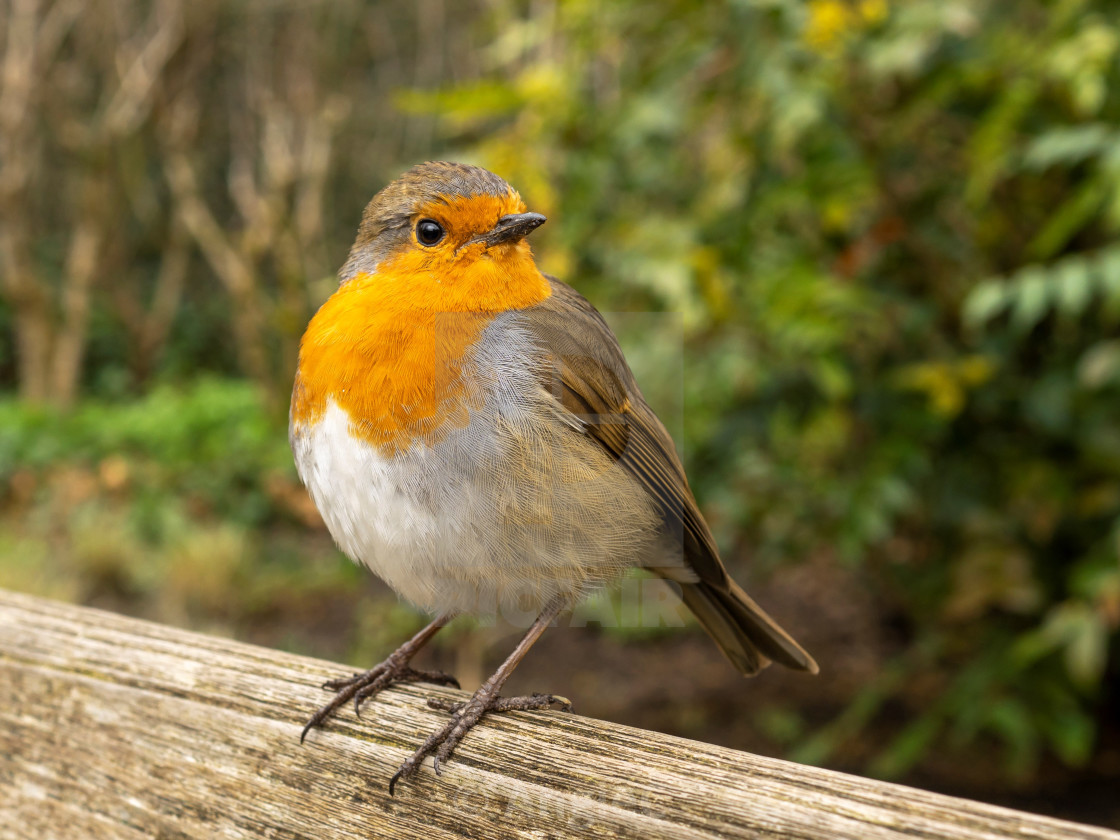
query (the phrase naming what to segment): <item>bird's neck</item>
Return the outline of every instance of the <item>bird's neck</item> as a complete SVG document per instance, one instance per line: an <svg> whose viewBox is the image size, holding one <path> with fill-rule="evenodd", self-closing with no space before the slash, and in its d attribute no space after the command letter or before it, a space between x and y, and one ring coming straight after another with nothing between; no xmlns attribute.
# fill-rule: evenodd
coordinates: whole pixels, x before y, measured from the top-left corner
<svg viewBox="0 0 1120 840"><path fill-rule="evenodd" d="M533 266L536 278L491 277L491 293L469 295L429 274L393 272L359 275L344 283L313 317L301 341L299 364L290 416L295 426L315 426L332 402L349 415L352 435L361 437L387 455L405 450L418 440L433 444L453 429L465 426L481 401L478 373L472 368L473 349L488 324L502 311L534 305L550 294L548 283ZM490 269L483 263L471 278L458 278L480 290Z"/></svg>
<svg viewBox="0 0 1120 840"><path fill-rule="evenodd" d="M488 248L483 243L467 244L449 257L414 248L405 249L382 262L373 274L360 274L347 281L343 288L352 287L379 308L397 311L426 310L433 312L499 312L533 306L551 295L551 285L537 267L528 244L524 240Z"/></svg>

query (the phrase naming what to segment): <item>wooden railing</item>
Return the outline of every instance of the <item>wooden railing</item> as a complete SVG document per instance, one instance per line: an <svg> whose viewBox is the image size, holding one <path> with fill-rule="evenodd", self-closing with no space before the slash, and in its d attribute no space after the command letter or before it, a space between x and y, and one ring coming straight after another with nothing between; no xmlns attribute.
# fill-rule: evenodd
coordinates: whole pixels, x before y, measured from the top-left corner
<svg viewBox="0 0 1120 840"><path fill-rule="evenodd" d="M365 706L361 720L348 711L300 745L299 730L320 698L315 685L346 670L342 666L56 602L0 591L0 838L387 838L746 837L872 840L879 838L1120 838L1117 833L556 712L518 713L491 717L471 733L438 778L426 767L389 797L385 783L408 753L445 717L425 705L425 696L461 694L429 685L393 688Z"/></svg>

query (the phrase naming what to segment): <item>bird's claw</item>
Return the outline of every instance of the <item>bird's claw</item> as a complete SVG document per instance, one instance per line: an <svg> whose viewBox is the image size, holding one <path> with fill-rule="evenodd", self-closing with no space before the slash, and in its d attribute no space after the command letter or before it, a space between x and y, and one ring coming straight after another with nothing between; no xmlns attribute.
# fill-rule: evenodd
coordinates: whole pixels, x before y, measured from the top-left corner
<svg viewBox="0 0 1120 840"><path fill-rule="evenodd" d="M412 669L408 664L408 659L395 653L383 662L366 672L356 673L351 676L328 681L323 684L323 689L336 691L336 696L313 715L301 732L300 741L304 741L309 731L327 720L336 710L347 702L353 699L355 714L359 719L361 706L365 701L393 684L417 682L431 682L437 684L459 686L458 681L452 676L443 672Z"/></svg>
<svg viewBox="0 0 1120 840"><path fill-rule="evenodd" d="M496 695L490 696L481 691L465 703L439 698L428 698L428 707L438 710L448 711L452 718L442 727L431 735L400 767L389 781L389 795L393 795L397 782L414 774L426 756L434 752L433 766L436 776L442 775L442 764L448 760L464 737L486 714L514 711L546 709L557 703L563 711L570 711L573 704L566 698L556 695L538 693L528 696L507 698Z"/></svg>
<svg viewBox="0 0 1120 840"><path fill-rule="evenodd" d="M321 689L325 690L336 691L340 690L346 687L354 681L359 679L363 676L365 672L355 672L349 677L345 677L328 680L321 684Z"/></svg>

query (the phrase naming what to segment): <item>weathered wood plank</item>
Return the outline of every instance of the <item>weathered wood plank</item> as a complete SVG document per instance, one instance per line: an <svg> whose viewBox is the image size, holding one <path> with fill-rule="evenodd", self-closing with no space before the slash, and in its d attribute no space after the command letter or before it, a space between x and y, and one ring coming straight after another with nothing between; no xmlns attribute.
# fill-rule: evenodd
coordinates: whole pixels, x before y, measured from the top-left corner
<svg viewBox="0 0 1120 840"><path fill-rule="evenodd" d="M276 838L633 837L852 838L1113 838L1120 834L555 712L521 713L490 718L467 738L439 778L428 769L388 798L385 784L403 758L444 718L424 705L425 696L460 694L432 686L407 686L380 694L358 721L349 712L300 746L298 732L319 699L315 685L346 670L342 666L0 590L0 838Z"/></svg>

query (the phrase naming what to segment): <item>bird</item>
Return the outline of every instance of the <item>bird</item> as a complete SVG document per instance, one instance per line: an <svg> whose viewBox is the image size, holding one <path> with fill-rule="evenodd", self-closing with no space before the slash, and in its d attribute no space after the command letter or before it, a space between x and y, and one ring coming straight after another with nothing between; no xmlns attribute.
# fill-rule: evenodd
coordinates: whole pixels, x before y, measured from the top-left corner
<svg viewBox="0 0 1120 840"><path fill-rule="evenodd" d="M430 754L437 775L468 732L488 713L572 706L566 698L549 694L504 698L501 687L536 640L558 616L635 566L668 581L735 668L749 677L774 661L794 670L818 673L816 661L730 578L691 490L672 438L643 397L617 340L601 314L576 289L538 269L526 237L545 222L503 178L479 166L432 160L413 167L372 197L362 215L355 241L339 274L339 286L312 317L301 340L289 417L289 438L297 471L340 549L433 619L383 662L364 672L323 683L335 695L305 725L300 741L351 700L358 714L363 703L390 685L414 681L459 686L450 674L412 668L412 658L457 615L530 614L537 616L510 655L464 704L429 700L449 717L403 764L388 782L391 796L398 781L413 776Z"/></svg>

